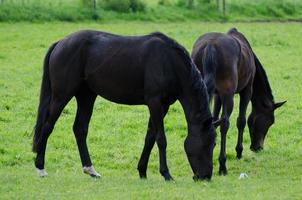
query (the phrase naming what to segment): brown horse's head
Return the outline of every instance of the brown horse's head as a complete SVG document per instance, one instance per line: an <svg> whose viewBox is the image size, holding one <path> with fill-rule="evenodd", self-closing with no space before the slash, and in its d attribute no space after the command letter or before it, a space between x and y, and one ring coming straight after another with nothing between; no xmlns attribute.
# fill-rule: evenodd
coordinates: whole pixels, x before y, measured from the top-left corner
<svg viewBox="0 0 302 200"><path fill-rule="evenodd" d="M248 125L250 134L251 142L250 149L255 152L263 149L264 144L264 140L270 127L274 124L275 119L274 112L277 108L281 107L286 101L278 103L274 103L273 106L266 107L265 109L253 109L253 110L249 116L248 121Z"/></svg>

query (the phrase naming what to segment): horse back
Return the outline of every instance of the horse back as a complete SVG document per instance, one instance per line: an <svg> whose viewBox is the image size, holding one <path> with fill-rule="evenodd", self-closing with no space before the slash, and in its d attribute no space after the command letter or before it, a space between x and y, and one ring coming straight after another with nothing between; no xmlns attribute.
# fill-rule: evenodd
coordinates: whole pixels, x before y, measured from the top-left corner
<svg viewBox="0 0 302 200"><path fill-rule="evenodd" d="M95 93L113 102L132 105L145 104L146 96L161 95L166 92L174 77L170 76L171 72L171 60L168 54L169 49L165 43L159 38L151 35L134 37L120 36L102 32L94 31L82 31L71 35L59 42L58 46L53 53L52 74L54 83L68 78L68 90L76 90L81 84L85 84ZM57 84L62 91L62 85L66 86L66 82Z"/></svg>
<svg viewBox="0 0 302 200"><path fill-rule="evenodd" d="M238 32L236 28L233 28L228 31L227 35L228 35L234 38L238 43L240 47L240 58L238 66L239 86L240 86L242 87L238 89L244 88L247 83L250 87L252 86L256 70L255 62L254 57L253 51L251 47L251 46L246 38L242 33Z"/></svg>
<svg viewBox="0 0 302 200"><path fill-rule="evenodd" d="M200 37L194 45L192 53L192 57L197 66L202 73L203 77L207 80L207 76L212 76L208 73L214 73L213 77L215 77L215 83L216 91L220 93L233 93L237 90L238 80L238 62L240 58L240 51L238 45L235 40L231 37L225 34L221 33L209 33ZM212 57L213 63L214 64L210 65L204 62L208 56ZM206 49L210 47L216 52L212 55L208 55L211 53ZM212 67L214 69L208 69Z"/></svg>

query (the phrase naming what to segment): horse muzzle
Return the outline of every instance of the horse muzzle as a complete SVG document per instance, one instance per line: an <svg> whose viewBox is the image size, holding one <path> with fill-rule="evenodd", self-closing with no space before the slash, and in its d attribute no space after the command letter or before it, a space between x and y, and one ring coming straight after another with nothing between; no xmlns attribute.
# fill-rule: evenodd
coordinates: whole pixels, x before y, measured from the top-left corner
<svg viewBox="0 0 302 200"><path fill-rule="evenodd" d="M210 181L211 179L212 174L208 175L205 175L201 176L197 174L196 174L192 177L195 182L200 181Z"/></svg>

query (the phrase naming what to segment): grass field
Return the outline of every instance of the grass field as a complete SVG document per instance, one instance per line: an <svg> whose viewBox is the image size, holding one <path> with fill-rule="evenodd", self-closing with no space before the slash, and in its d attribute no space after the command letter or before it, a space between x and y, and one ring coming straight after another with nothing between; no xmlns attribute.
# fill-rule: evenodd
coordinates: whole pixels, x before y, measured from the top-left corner
<svg viewBox="0 0 302 200"><path fill-rule="evenodd" d="M40 24L20 23L12 24L0 22L0 199L81 199L85 198L94 199L250 199L302 199L302 120L301 116L302 104L302 70L301 66L302 62L302 26L298 23L205 23L191 22L163 23L159 24L148 22L121 22L100 24L94 23L57 23ZM218 176L218 154L220 146L218 136L214 156L214 174L211 182L193 182L192 173L183 148L183 142L186 135L186 125L183 112L178 102L172 106L165 120L166 133L168 142L167 155L170 171L176 182L165 183L158 171L158 152L156 146L151 154L148 171L148 180L140 181L136 168L139 157L142 150L148 117L147 107L142 106L130 107L111 103L101 98L97 100L90 126L88 143L94 165L103 177L97 181L82 173L81 165L72 129L76 106L74 98L65 109L58 122L49 140L46 155L46 168L50 176L43 179L37 178L33 163L34 155L31 151L32 133L35 121L41 78L43 58L50 44L70 33L80 29L95 29L128 35L137 35L157 31L161 31L176 39L189 50L199 35L211 31L225 31L235 26L246 35L266 69L276 101L287 100L286 105L276 112L275 124L270 130L266 139L264 151L256 154L249 150L250 141L247 128L244 135L244 146L243 159L239 161L235 158L235 147L237 136L235 122L238 112L238 101L237 96L227 141L227 151L229 175L224 177ZM249 177L243 180L237 179L241 172L247 173Z"/></svg>

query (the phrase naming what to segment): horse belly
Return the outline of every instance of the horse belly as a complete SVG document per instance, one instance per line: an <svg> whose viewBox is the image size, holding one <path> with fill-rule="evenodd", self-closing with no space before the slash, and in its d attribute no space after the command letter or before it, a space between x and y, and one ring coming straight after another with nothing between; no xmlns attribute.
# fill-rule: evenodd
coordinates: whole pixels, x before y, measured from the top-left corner
<svg viewBox="0 0 302 200"><path fill-rule="evenodd" d="M132 76L134 77L128 76L118 76L107 74L97 74L88 78L87 82L91 90L92 90L97 94L102 97L110 101L121 104L135 105L139 105L144 104L144 82L142 77Z"/></svg>

